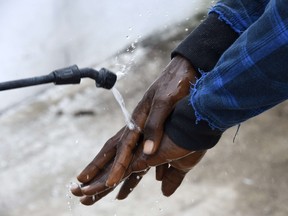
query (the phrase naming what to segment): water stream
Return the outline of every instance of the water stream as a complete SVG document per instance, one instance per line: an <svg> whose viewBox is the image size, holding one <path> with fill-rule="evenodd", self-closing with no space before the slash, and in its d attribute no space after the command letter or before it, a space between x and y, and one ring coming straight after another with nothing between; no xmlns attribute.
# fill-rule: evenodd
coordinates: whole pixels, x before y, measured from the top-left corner
<svg viewBox="0 0 288 216"><path fill-rule="evenodd" d="M134 130L135 129L139 127L135 124L135 123L131 117L131 115L127 109L125 105L124 99L123 98L121 94L116 88L117 87L113 87L112 90L114 96L116 100L120 106L123 114L124 116L125 122L127 126L130 130Z"/></svg>

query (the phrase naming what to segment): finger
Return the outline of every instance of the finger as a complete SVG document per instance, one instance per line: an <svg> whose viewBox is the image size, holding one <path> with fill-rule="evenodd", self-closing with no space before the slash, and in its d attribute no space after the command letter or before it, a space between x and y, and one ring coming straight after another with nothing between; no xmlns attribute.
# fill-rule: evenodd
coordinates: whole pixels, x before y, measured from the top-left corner
<svg viewBox="0 0 288 216"><path fill-rule="evenodd" d="M112 159L116 152L116 150L113 151L115 152L109 152L104 155L100 153L99 153L93 161L89 163L87 167L79 174L77 178L79 182L83 183L87 183L89 182L99 174L100 171L104 168L105 164L109 162Z"/></svg>
<svg viewBox="0 0 288 216"><path fill-rule="evenodd" d="M102 193L96 195L90 196L85 196L81 198L80 197L80 202L84 205L92 205L101 199L114 190L114 188L111 188Z"/></svg>
<svg viewBox="0 0 288 216"><path fill-rule="evenodd" d="M144 153L148 154L152 154L156 152L160 144L161 139L163 134L164 123L167 118L173 109L176 103L184 97L189 94L190 88L190 84L194 79L192 70L195 72L190 63L185 59L181 57L176 57L172 59L163 72L163 77L159 80L157 93L154 98L150 113L146 123L145 130L145 136L144 140L148 140L145 144Z"/></svg>
<svg viewBox="0 0 288 216"><path fill-rule="evenodd" d="M106 165L108 163L115 157L116 151L116 146L121 137L123 133L125 128L122 128L118 133L107 141L104 146L96 156L77 177L78 181L85 183L90 182Z"/></svg>
<svg viewBox="0 0 288 216"><path fill-rule="evenodd" d="M99 175L90 182L81 187L81 191L83 195L91 196L97 194L103 193L105 191L109 189L110 188L106 186L106 180L108 176L108 174L111 169L113 163L112 161L98 174Z"/></svg>
<svg viewBox="0 0 288 216"><path fill-rule="evenodd" d="M136 143L139 137L139 133L135 132L130 132L128 127L126 130L126 132L119 142L118 145L119 146L118 151L121 153L116 154L116 157L110 174L105 184L109 187L113 187L114 185L119 183L123 177L130 162L133 156L133 151L136 145Z"/></svg>
<svg viewBox="0 0 288 216"><path fill-rule="evenodd" d="M150 102L152 97L151 94L146 94L139 104L137 106L132 114L132 118L138 127L134 130L130 130L127 126L118 144L119 149L117 150L118 154L117 154L111 171L106 183L107 187L111 187L114 185L119 183L123 177L131 161L134 149L139 140L140 136L145 124L150 108Z"/></svg>
<svg viewBox="0 0 288 216"><path fill-rule="evenodd" d="M144 138L145 142L144 147L144 153L150 155L150 154L154 154L157 150L160 144L163 134L163 132L164 124L168 116L171 112L173 108L173 104L166 99L166 100L157 99L157 100L153 102L151 110L146 122L146 124L144 130L144 134L145 134Z"/></svg>
<svg viewBox="0 0 288 216"><path fill-rule="evenodd" d="M168 162L167 164L163 164L158 166L156 166L156 180L160 181L162 180L164 175L168 168Z"/></svg>
<svg viewBox="0 0 288 216"><path fill-rule="evenodd" d="M116 199L121 200L125 199L133 190L138 184L146 173L147 173L149 169L146 170L138 173L132 173L124 182L120 189L116 198Z"/></svg>
<svg viewBox="0 0 288 216"><path fill-rule="evenodd" d="M201 159L202 159L206 152L207 151L196 151L178 160L176 160L170 163L172 165L165 171L165 175L163 176L162 183L162 193L166 196L171 196L177 189L181 184L185 176L194 166L198 164Z"/></svg>
<svg viewBox="0 0 288 216"><path fill-rule="evenodd" d="M87 196L91 196L97 194L102 193L109 189L110 189L110 188L106 186L105 181L100 181L102 182L96 182L92 184L82 187L81 190L82 194Z"/></svg>
<svg viewBox="0 0 288 216"><path fill-rule="evenodd" d="M166 171L165 174L162 179L162 184L161 189L164 196L171 196L177 189L181 184L187 172L180 170L173 168L175 167L170 166Z"/></svg>
<svg viewBox="0 0 288 216"><path fill-rule="evenodd" d="M83 196L82 190L81 189L81 185L79 185L75 183L76 184L71 185L70 190L72 194L79 197Z"/></svg>

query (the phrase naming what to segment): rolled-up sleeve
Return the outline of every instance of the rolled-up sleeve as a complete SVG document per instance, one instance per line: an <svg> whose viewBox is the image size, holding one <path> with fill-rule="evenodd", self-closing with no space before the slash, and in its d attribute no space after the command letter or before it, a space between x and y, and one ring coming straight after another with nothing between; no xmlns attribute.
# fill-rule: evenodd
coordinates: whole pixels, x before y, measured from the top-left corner
<svg viewBox="0 0 288 216"><path fill-rule="evenodd" d="M205 62L209 62L210 55L201 55L201 58L197 58L197 50L201 50L201 46L207 47L203 41L193 48L188 46L195 44L195 39L201 40L202 30L184 40L174 52L188 58L193 66L193 60L202 72L202 76L197 80L196 84L192 84L189 99L185 98L178 103L166 123L166 134L178 145L193 150L211 148L217 143L222 132L229 128L263 112L288 98L288 35L287 0L238 0L221 0L210 10L209 14L216 14L219 20L223 22L239 35L236 41L231 40L230 45L223 49L215 65L211 64L205 71ZM217 32L214 27L218 39L222 32ZM211 135L215 137L208 142L207 139ZM231 35L231 31L224 27L225 31ZM208 30L206 36L212 32ZM206 53L202 51L198 53Z"/></svg>
<svg viewBox="0 0 288 216"><path fill-rule="evenodd" d="M267 6L262 16L258 19L248 28L241 35L233 44L230 48L226 50L214 68L209 73L205 74L198 80L191 93L190 101L194 108L198 120L204 120L214 127L223 130L240 123L267 110L288 98L288 25L287 0L271 0Z"/></svg>
<svg viewBox="0 0 288 216"><path fill-rule="evenodd" d="M269 1L270 0L221 0L216 3L216 4L210 11L210 13L216 13L219 15L219 19L223 20L223 21L231 27L236 32L241 34L242 33L251 25L262 16Z"/></svg>

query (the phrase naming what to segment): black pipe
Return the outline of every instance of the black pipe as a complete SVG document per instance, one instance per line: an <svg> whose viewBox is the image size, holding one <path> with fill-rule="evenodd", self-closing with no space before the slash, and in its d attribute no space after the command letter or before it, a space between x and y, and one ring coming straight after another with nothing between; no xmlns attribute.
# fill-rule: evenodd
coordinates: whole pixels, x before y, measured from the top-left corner
<svg viewBox="0 0 288 216"><path fill-rule="evenodd" d="M44 84L53 82L54 78L55 77L51 74L49 74L49 75L37 77L30 78L17 80L0 83L0 89L1 91L13 89L18 88L31 86L36 85Z"/></svg>
<svg viewBox="0 0 288 216"><path fill-rule="evenodd" d="M23 79L4 82L0 83L0 91L8 90L18 88L38 85L50 83L54 83L55 85L70 84L78 84L81 82L81 78L90 78L95 80L96 86L107 89L111 89L114 85L116 83L117 77L115 74L107 69L103 68L98 71L91 68L87 68L79 69L76 64L72 66L56 70L47 75Z"/></svg>

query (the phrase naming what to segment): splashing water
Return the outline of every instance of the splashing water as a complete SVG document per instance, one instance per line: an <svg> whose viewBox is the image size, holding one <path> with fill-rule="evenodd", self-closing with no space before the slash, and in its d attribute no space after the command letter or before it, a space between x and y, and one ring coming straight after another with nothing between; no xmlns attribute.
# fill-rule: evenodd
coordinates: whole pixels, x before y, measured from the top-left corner
<svg viewBox="0 0 288 216"><path fill-rule="evenodd" d="M73 203L74 205L73 200L71 194L71 188L76 186L78 184L70 182L70 184L68 185L66 185L67 191L66 195L68 208L71 216L75 215L73 213Z"/></svg>
<svg viewBox="0 0 288 216"><path fill-rule="evenodd" d="M133 120L129 112L126 108L124 100L120 92L114 87L112 88L112 92L116 100L120 106L127 126L130 130L134 130L136 129L140 131L140 129ZM117 77L117 81L121 80L124 77L128 74L128 72L133 64L134 60L134 57L131 57L131 58L127 64L119 64L118 61L118 57L116 57L116 65L121 67L120 70L116 72ZM142 36L138 36L138 38L132 43L130 48L125 51L133 53L136 48L136 44L138 43L138 39ZM131 27L130 26L129 31L131 31L134 29ZM130 49L131 47L131 51Z"/></svg>
<svg viewBox="0 0 288 216"><path fill-rule="evenodd" d="M116 72L117 80L118 81L122 79L123 77L127 75L126 65L121 65L121 69L120 70Z"/></svg>

